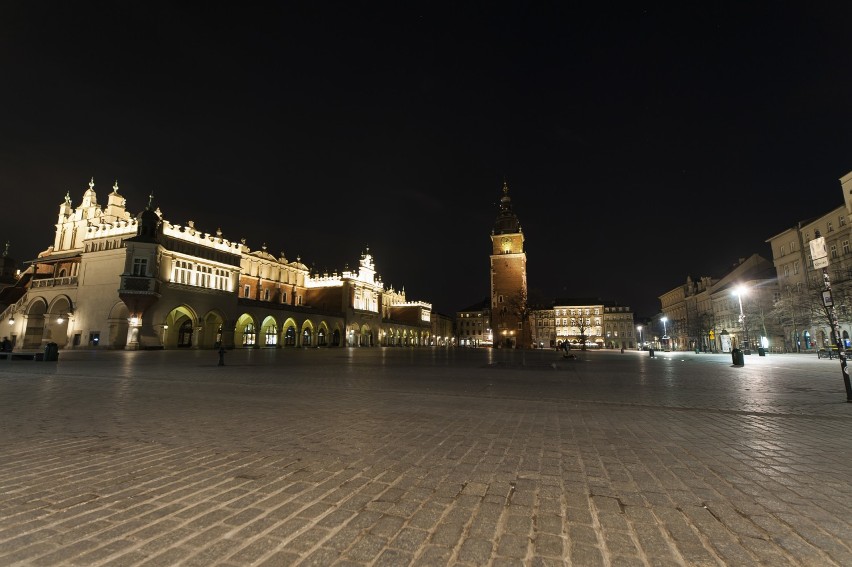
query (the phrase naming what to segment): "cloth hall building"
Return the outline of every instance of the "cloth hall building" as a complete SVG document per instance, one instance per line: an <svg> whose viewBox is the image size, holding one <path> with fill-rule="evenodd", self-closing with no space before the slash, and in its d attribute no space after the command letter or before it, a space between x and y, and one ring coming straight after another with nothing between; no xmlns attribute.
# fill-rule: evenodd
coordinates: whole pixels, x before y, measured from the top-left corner
<svg viewBox="0 0 852 567"><path fill-rule="evenodd" d="M0 336L9 336L16 350L36 349L52 342L63 348L155 349L164 348L229 348L428 345L430 337L431 304L407 300L404 292L384 285L368 248L361 256L357 269L330 273L312 273L300 259L288 260L282 252L277 257L265 249L251 250L245 243L226 240L220 230L205 232L189 221L184 227L168 221L150 202L142 214L130 215L116 182L104 206L98 202L93 180L75 208L68 193L60 205L53 244L35 259L16 282L8 305L0 305Z"/></svg>

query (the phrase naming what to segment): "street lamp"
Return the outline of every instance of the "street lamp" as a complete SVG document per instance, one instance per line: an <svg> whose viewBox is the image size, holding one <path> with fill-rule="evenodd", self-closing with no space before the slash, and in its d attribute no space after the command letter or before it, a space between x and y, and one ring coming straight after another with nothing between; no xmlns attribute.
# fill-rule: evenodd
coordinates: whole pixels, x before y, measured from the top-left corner
<svg viewBox="0 0 852 567"><path fill-rule="evenodd" d="M742 286L737 286L732 292L732 294L737 296L740 310L739 321L742 327L744 335L744 354L750 354L749 344L748 329L746 322L746 318L743 309L742 296L747 290Z"/></svg>
<svg viewBox="0 0 852 567"><path fill-rule="evenodd" d="M636 327L640 335L640 339L639 346L638 350L642 350L643 343L642 336L642 329L644 328L640 325Z"/></svg>
<svg viewBox="0 0 852 567"><path fill-rule="evenodd" d="M664 332L662 338L664 340L668 341L668 338L666 328L666 323L669 319L665 316L664 315L661 319L664 328ZM665 351L665 346L664 349Z"/></svg>

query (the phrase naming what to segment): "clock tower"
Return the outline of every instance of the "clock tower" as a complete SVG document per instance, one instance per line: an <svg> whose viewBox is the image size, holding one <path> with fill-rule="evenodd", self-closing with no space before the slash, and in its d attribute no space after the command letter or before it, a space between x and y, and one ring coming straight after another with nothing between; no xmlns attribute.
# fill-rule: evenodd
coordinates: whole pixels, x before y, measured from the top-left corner
<svg viewBox="0 0 852 567"><path fill-rule="evenodd" d="M512 208L508 185L504 180L498 214L491 236L492 243L491 266L491 323L494 346L506 348L526 347L525 331L527 304L526 257L524 250L524 238L519 221Z"/></svg>

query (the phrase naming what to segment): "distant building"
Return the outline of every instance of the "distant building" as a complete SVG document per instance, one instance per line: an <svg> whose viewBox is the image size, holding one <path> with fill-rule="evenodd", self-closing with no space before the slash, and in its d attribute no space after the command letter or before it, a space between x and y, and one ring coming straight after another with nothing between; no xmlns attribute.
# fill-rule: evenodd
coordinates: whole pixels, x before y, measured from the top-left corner
<svg viewBox="0 0 852 567"><path fill-rule="evenodd" d="M503 188L503 195L500 201L498 216L491 234L492 245L491 264L491 288L490 301L494 346L507 348L526 347L529 343L527 328L527 300L526 255L524 249L524 237L519 220L512 208L508 185L504 181Z"/></svg>
<svg viewBox="0 0 852 567"><path fill-rule="evenodd" d="M613 303L604 303L603 324L604 345L606 348L629 349L633 349L637 347L638 343L638 338L636 334L636 326L633 312L629 306L624 306Z"/></svg>
<svg viewBox="0 0 852 567"><path fill-rule="evenodd" d="M467 347L493 347L493 331L491 327L491 315L490 300L486 299L481 302L456 312L456 328L455 332L458 346Z"/></svg>
<svg viewBox="0 0 852 567"><path fill-rule="evenodd" d="M532 309L531 314L531 325L534 345L540 348L558 347L567 342L571 348L580 348L584 345L588 348L635 348L633 314L630 308L596 298L557 298L552 307Z"/></svg>
<svg viewBox="0 0 852 567"><path fill-rule="evenodd" d="M33 260L18 284L19 297L0 311L0 326L14 338L17 349L35 349L50 341L62 348L213 348L218 346L256 348L347 346L410 346L428 344L431 331L431 304L420 301L408 301L404 292L384 287L369 249L362 254L357 269L323 274L312 273L300 259L288 260L283 253L273 257L264 247L253 251L243 242L232 242L224 238L221 231L203 232L190 220L183 226L170 222L150 203L139 215L130 215L116 182L104 208L98 203L92 180L79 206L73 207L69 193L60 205L53 245Z"/></svg>
<svg viewBox="0 0 852 567"><path fill-rule="evenodd" d="M775 276L772 264L758 254L754 254L748 258L741 258L727 273L717 278L705 276L695 280L688 276L685 284L676 287L659 296L661 304L661 314L650 328L645 329L644 339L659 348L677 350L704 350L728 352L733 348L755 349L761 346L769 348L779 331L773 309L778 296Z"/></svg>
<svg viewBox="0 0 852 567"><path fill-rule="evenodd" d="M431 334L429 342L429 346L456 346L456 339L454 325L454 320L452 317L432 311L431 314Z"/></svg>

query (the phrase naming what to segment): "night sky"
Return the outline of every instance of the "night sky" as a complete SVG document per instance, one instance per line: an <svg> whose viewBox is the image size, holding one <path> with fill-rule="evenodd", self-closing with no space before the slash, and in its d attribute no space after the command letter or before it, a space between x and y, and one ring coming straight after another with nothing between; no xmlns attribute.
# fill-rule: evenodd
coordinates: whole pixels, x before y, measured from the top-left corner
<svg viewBox="0 0 852 567"><path fill-rule="evenodd" d="M698 7L593 7L469 4L465 8L428 2L390 10L372 3L283 5L261 9L249 3L207 4L183 8L156 2L3 2L0 11L0 238L11 242L11 256L25 261L52 244L58 207L68 189L76 206L93 175L101 203L116 179L132 213L142 210L151 191L167 219L179 225L192 218L199 229L268 249L322 270L354 266L368 244L384 281L448 314L486 298L489 292L490 236L504 177L525 234L531 298L598 297L632 306L641 317L659 311L658 296L691 276L722 275L737 259L756 252L771 258L766 239L799 221L843 204L838 178L852 169L852 11L838 3L781 8L775 3L711 3Z"/></svg>

